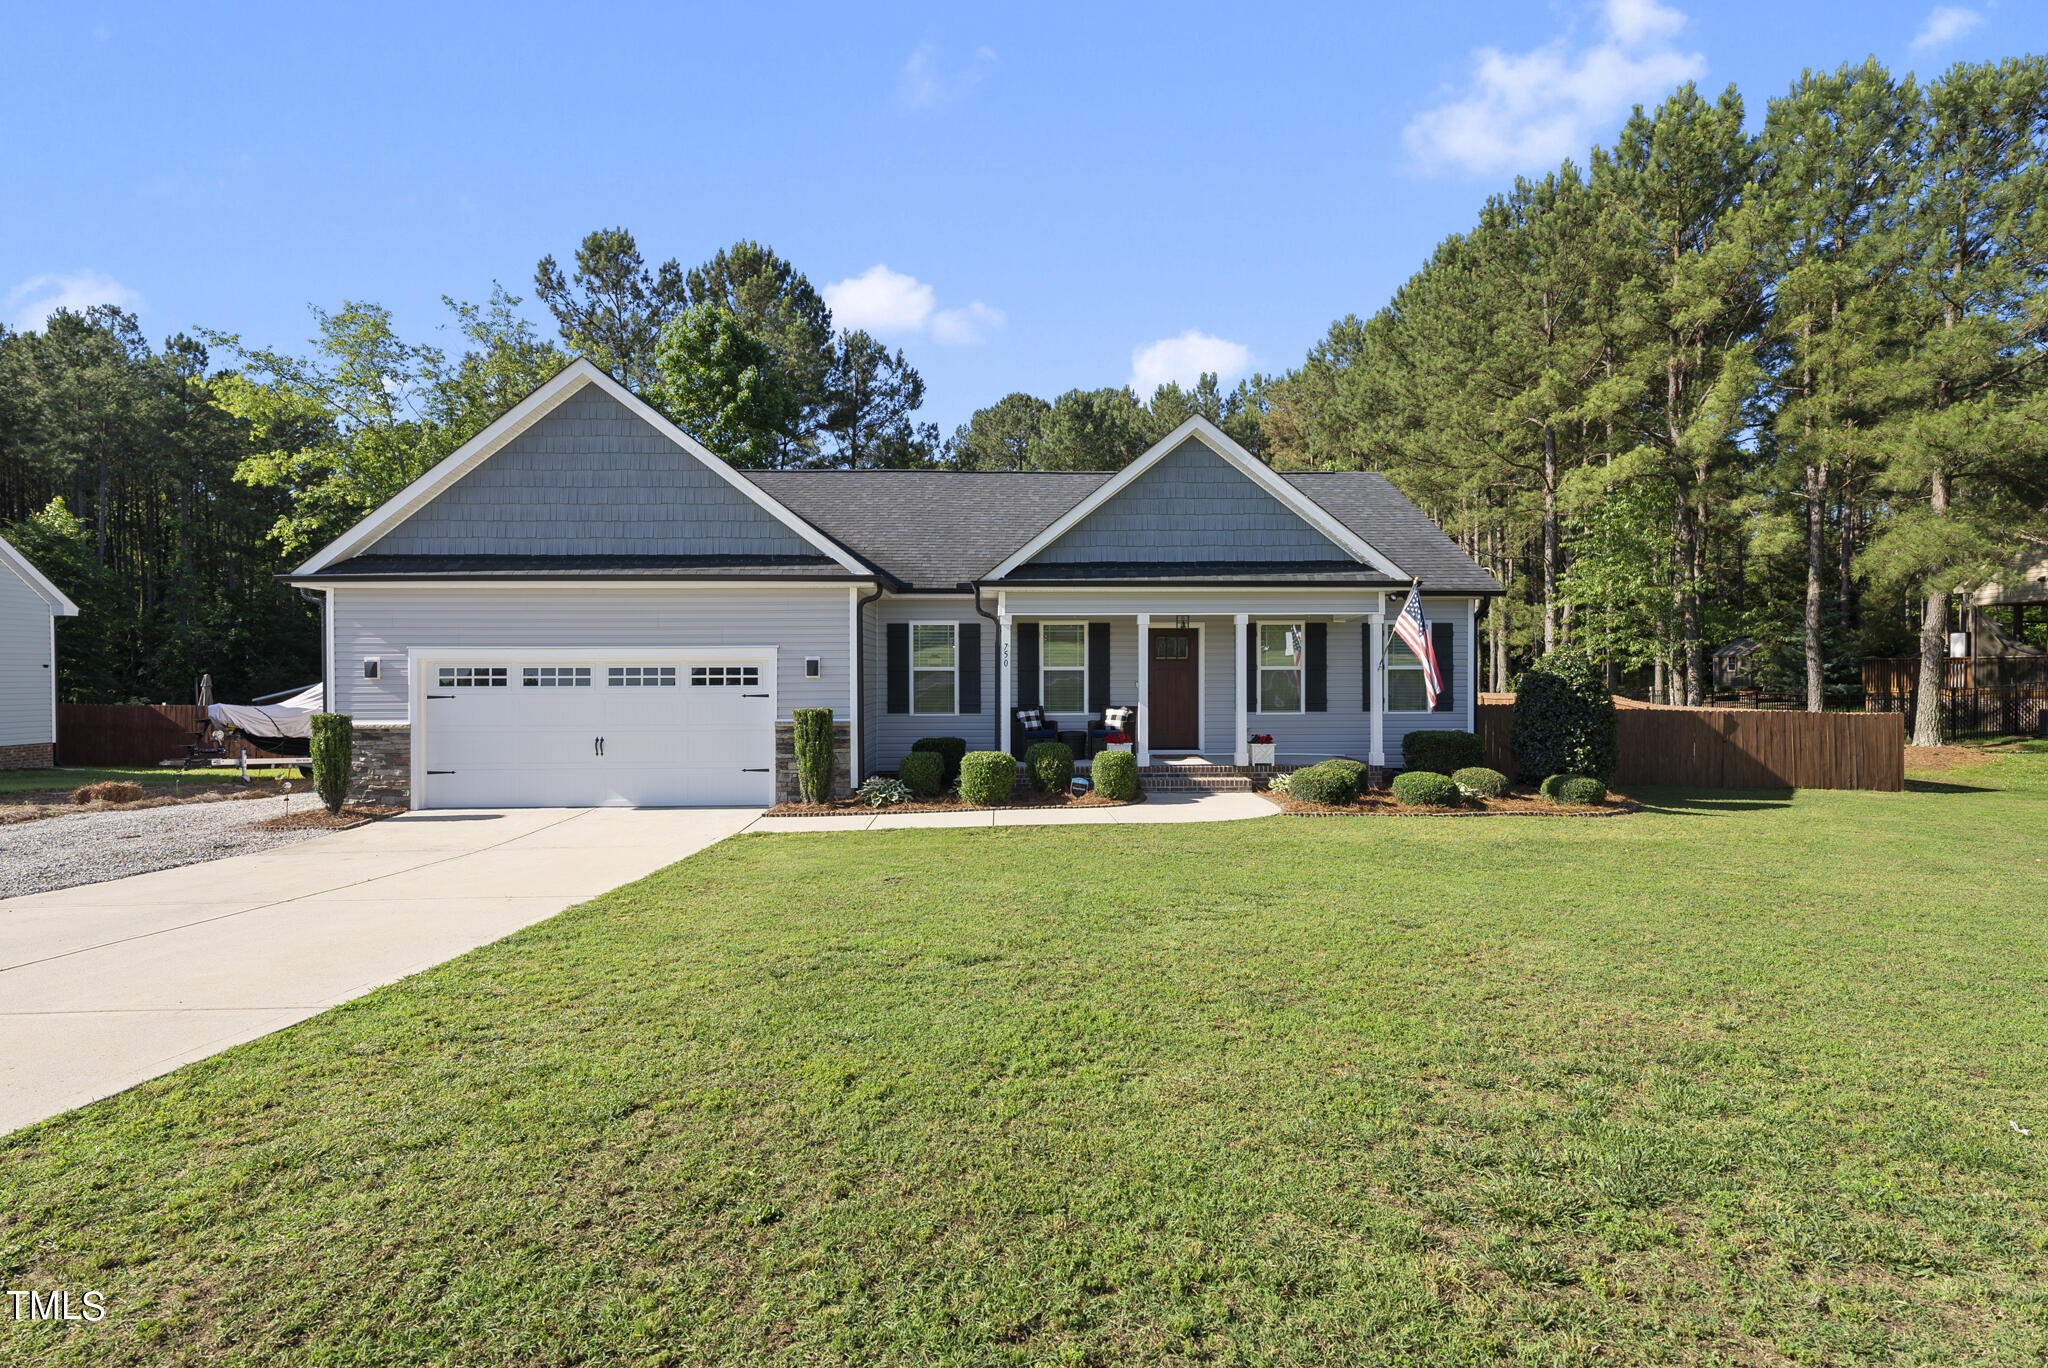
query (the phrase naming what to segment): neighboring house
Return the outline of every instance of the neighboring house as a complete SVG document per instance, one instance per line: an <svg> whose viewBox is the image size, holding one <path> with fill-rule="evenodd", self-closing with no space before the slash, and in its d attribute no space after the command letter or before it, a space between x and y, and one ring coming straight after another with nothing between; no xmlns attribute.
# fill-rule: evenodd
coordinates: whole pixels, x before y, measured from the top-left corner
<svg viewBox="0 0 2048 1368"><path fill-rule="evenodd" d="M57 672L54 623L59 616L76 616L78 608L9 543L0 538L0 770L53 767L55 761Z"/></svg>
<svg viewBox="0 0 2048 1368"><path fill-rule="evenodd" d="M1121 473L742 472L727 465L587 361L578 360L287 579L325 597L325 664L335 709L354 716L363 791L419 806L766 803L793 791L792 709L832 707L839 727L841 785L893 768L920 736L962 736L971 748L1004 748L1012 708L1036 704L1075 729L1110 705L1137 704L1140 764L1179 754L1243 764L1249 733L1272 732L1283 764L1342 754L1393 768L1407 731L1472 725L1473 614L1500 586L1376 473L1274 474L1209 422L1192 418ZM1424 711L1420 669L1382 628L1418 579L1447 683L1434 712Z"/></svg>

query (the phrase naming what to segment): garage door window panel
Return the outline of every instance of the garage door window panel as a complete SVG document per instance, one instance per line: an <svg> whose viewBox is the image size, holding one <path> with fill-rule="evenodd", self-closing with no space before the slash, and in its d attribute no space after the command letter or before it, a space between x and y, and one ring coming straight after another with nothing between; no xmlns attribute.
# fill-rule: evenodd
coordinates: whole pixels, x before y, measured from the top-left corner
<svg viewBox="0 0 2048 1368"><path fill-rule="evenodd" d="M499 666L465 666L440 666L438 673L438 686L459 688L478 687L507 687L509 667Z"/></svg>
<svg viewBox="0 0 2048 1368"><path fill-rule="evenodd" d="M758 666L696 666L691 669L691 686L696 687L758 687L760 683L760 672Z"/></svg>
<svg viewBox="0 0 2048 1368"><path fill-rule="evenodd" d="M589 687L592 682L592 669L586 666L529 666L522 669L522 687Z"/></svg>
<svg viewBox="0 0 2048 1368"><path fill-rule="evenodd" d="M675 666L613 666L608 668L608 687L648 687L675 686L677 682L677 671Z"/></svg>

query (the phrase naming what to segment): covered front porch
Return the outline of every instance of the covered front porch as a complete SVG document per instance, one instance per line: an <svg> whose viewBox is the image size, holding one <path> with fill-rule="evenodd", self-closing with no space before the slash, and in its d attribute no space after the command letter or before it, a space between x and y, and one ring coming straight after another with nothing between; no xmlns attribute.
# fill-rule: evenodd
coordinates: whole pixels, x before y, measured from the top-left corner
<svg viewBox="0 0 2048 1368"><path fill-rule="evenodd" d="M1223 780L1249 777L1255 757L1270 765L1264 774L1342 755L1385 766L1385 712L1379 654L1387 605L1383 592L1356 588L1206 590L1189 588L1004 588L997 596L999 706L1018 754L1027 740L1020 722L1043 721L1028 739L1054 734L1076 745L1077 760L1089 757L1103 746L1109 709L1135 709L1127 743L1152 786L1239 787ZM1253 736L1271 736L1272 754L1253 753Z"/></svg>

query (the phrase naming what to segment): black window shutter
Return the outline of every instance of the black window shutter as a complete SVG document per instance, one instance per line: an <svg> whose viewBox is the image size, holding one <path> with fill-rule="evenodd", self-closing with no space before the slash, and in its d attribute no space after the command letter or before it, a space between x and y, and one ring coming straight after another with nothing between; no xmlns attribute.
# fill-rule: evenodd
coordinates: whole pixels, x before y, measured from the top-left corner
<svg viewBox="0 0 2048 1368"><path fill-rule="evenodd" d="M1431 646L1439 670L1441 689L1432 711L1449 712L1455 708L1455 628L1451 623L1431 623Z"/></svg>
<svg viewBox="0 0 2048 1368"><path fill-rule="evenodd" d="M1088 650L1087 689L1086 709L1094 713L1099 713L1114 702L1111 698L1111 624L1107 622L1090 622L1087 631Z"/></svg>
<svg viewBox="0 0 2048 1368"><path fill-rule="evenodd" d="M979 714L982 710L982 682L981 625L976 622L965 622L958 625L957 655L958 679L958 708L962 714Z"/></svg>
<svg viewBox="0 0 2048 1368"><path fill-rule="evenodd" d="M886 710L893 714L909 712L911 699L910 680L910 624L901 622L886 624Z"/></svg>
<svg viewBox="0 0 2048 1368"><path fill-rule="evenodd" d="M1246 625L1246 692L1248 712L1257 712L1259 708L1259 680L1258 623L1249 620Z"/></svg>
<svg viewBox="0 0 2048 1368"><path fill-rule="evenodd" d="M1016 626L1017 642L1017 706L1021 708L1035 707L1040 703L1039 648L1039 626L1035 623L1023 623Z"/></svg>
<svg viewBox="0 0 2048 1368"><path fill-rule="evenodd" d="M1362 678L1363 682L1362 697L1362 711L1371 712L1373 704L1373 679L1372 638L1375 627L1374 621L1369 618L1361 622Z"/></svg>
<svg viewBox="0 0 2048 1368"><path fill-rule="evenodd" d="M1305 673L1304 690L1305 712L1324 712L1328 710L1327 673L1327 624L1320 622L1305 623L1304 669Z"/></svg>

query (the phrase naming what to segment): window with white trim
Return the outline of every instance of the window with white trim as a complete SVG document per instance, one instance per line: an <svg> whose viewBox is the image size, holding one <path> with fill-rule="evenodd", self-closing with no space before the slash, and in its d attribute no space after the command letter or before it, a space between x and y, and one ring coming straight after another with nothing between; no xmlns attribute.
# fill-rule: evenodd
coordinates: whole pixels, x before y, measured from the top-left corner
<svg viewBox="0 0 2048 1368"><path fill-rule="evenodd" d="M524 667L522 671L522 687L589 687L592 682L592 669L587 666L540 666L536 667Z"/></svg>
<svg viewBox="0 0 2048 1368"><path fill-rule="evenodd" d="M1259 712L1301 712L1303 707L1303 662L1305 646L1305 632L1302 622L1278 623L1260 622L1258 626L1259 648Z"/></svg>
<svg viewBox="0 0 2048 1368"><path fill-rule="evenodd" d="M957 710L957 623L916 623L911 625L912 669L912 713L917 714L954 714Z"/></svg>
<svg viewBox="0 0 2048 1368"><path fill-rule="evenodd" d="M1387 652L1387 707L1389 711L1428 711L1428 703L1422 663L1410 648L1397 637L1390 637Z"/></svg>
<svg viewBox="0 0 2048 1368"><path fill-rule="evenodd" d="M719 686L734 686L757 687L761 680L758 666L693 666L690 682L693 687Z"/></svg>
<svg viewBox="0 0 2048 1368"><path fill-rule="evenodd" d="M506 687L508 683L508 668L487 666L441 666L438 671L438 687Z"/></svg>
<svg viewBox="0 0 2048 1368"><path fill-rule="evenodd" d="M613 666L608 668L608 687L663 686L673 686L677 684L676 666Z"/></svg>
<svg viewBox="0 0 2048 1368"><path fill-rule="evenodd" d="M1086 687L1087 623L1046 623L1040 628L1040 698L1043 709L1049 713L1080 714L1087 710Z"/></svg>

